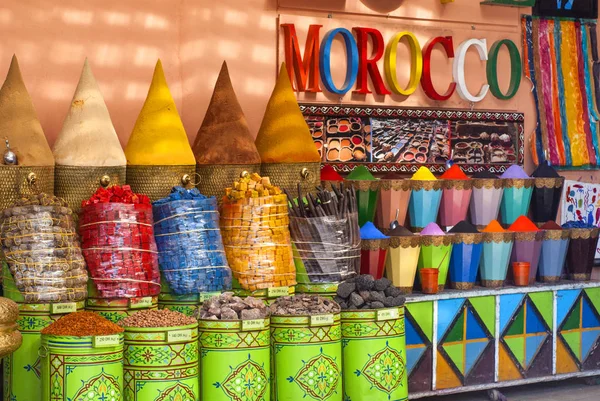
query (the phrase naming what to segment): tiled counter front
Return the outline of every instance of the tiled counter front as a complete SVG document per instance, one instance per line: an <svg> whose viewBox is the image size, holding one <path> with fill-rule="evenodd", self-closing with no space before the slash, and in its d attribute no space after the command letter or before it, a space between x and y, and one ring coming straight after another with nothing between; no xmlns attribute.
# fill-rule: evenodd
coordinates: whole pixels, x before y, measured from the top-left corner
<svg viewBox="0 0 600 401"><path fill-rule="evenodd" d="M429 395L471 391L544 381L558 380L570 377L600 375L600 282L581 283L566 282L550 286L512 287L491 290L483 288L467 291L448 291L432 296L414 294L407 299L406 320L407 362L409 374L409 399L415 399Z"/></svg>

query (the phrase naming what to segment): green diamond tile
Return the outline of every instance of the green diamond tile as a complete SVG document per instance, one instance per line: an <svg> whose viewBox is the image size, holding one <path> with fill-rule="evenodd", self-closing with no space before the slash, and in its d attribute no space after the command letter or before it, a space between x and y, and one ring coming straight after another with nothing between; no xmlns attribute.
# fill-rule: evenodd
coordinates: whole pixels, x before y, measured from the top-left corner
<svg viewBox="0 0 600 401"><path fill-rule="evenodd" d="M575 306L565 321L562 327L562 330L571 330L576 329L580 327L581 300L579 297L575 302Z"/></svg>
<svg viewBox="0 0 600 401"><path fill-rule="evenodd" d="M461 342L461 344L445 344L442 346L454 364L463 375L464 373L464 346Z"/></svg>
<svg viewBox="0 0 600 401"><path fill-rule="evenodd" d="M488 296L486 297L479 297L469 298L469 301L477 313L479 317L483 322L490 333L494 336L495 330L495 315L496 301L494 296Z"/></svg>
<svg viewBox="0 0 600 401"><path fill-rule="evenodd" d="M417 324L421 329L430 342L433 337L433 301L427 302L406 303L406 307Z"/></svg>
<svg viewBox="0 0 600 401"><path fill-rule="evenodd" d="M448 335L444 341L446 343L451 342L462 341L464 334L464 318L465 320L464 308L460 313L458 318L452 327Z"/></svg>
<svg viewBox="0 0 600 401"><path fill-rule="evenodd" d="M580 362L581 360L581 355L580 348L581 340L580 333L578 332L574 332L564 333L565 332L561 333L564 339L568 346Z"/></svg>
<svg viewBox="0 0 600 401"><path fill-rule="evenodd" d="M529 297L540 313L543 319L551 330L553 326L553 292L537 292L528 294Z"/></svg>
<svg viewBox="0 0 600 401"><path fill-rule="evenodd" d="M516 316L514 320L510 323L509 328L506 334L504 335L519 335L524 333L524 306L521 306L518 311Z"/></svg>
<svg viewBox="0 0 600 401"><path fill-rule="evenodd" d="M524 337L516 337L512 338L504 338L504 339L510 350L522 366L525 366L525 341Z"/></svg>

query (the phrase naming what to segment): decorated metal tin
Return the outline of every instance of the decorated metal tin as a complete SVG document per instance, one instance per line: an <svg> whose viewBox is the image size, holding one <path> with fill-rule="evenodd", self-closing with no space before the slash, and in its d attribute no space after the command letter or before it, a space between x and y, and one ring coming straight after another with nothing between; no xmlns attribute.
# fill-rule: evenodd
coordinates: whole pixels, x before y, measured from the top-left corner
<svg viewBox="0 0 600 401"><path fill-rule="evenodd" d="M200 364L201 376L201 399L213 401L229 401L233 400L248 401L269 401L271 397L270 379L271 375L271 356L269 332L269 319L260 319L241 321L199 320L200 345L201 353Z"/></svg>
<svg viewBox="0 0 600 401"><path fill-rule="evenodd" d="M370 401L408 400L408 392L404 316L404 307L375 310L345 311L341 312L341 322L343 357L343 378L344 400L349 401L372 400Z"/></svg>
<svg viewBox="0 0 600 401"><path fill-rule="evenodd" d="M271 340L273 359L273 391L274 399L278 401L295 401L303 399L338 401L342 401L342 359L340 314L325 314L308 316L271 316Z"/></svg>
<svg viewBox="0 0 600 401"><path fill-rule="evenodd" d="M158 296L154 296L135 298L116 298L112 299L98 298L96 290L90 279L88 282L88 293L89 297L86 301L86 310L95 312L114 323L116 323L120 320L127 317L136 312L143 309L158 309Z"/></svg>
<svg viewBox="0 0 600 401"><path fill-rule="evenodd" d="M198 339L198 323L190 325L166 328L148 328L126 327L124 334L125 343L124 354L124 401L164 401L168 400L195 401L199 400L199 362Z"/></svg>
<svg viewBox="0 0 600 401"><path fill-rule="evenodd" d="M83 337L48 335L42 335L42 344L39 350L41 361L41 378L42 401L61 401L92 400L121 401L123 385L123 333L107 336L87 336Z"/></svg>

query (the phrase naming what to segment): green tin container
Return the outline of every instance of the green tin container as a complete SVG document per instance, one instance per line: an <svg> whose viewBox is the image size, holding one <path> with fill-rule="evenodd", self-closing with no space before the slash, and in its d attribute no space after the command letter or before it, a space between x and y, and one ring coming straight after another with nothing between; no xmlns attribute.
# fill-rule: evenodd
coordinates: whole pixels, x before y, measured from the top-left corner
<svg viewBox="0 0 600 401"><path fill-rule="evenodd" d="M295 294L296 290L295 286L283 287L279 287L266 289L262 289L253 291L242 289L238 281L233 277L233 287L232 292L237 296L243 298L251 296L255 298L263 300L267 305L271 304L278 298L284 296L291 296Z"/></svg>
<svg viewBox="0 0 600 401"><path fill-rule="evenodd" d="M197 311L204 301L221 294L221 292L212 292L184 295L176 295L172 294L166 280L161 279L161 292L158 297L158 309L166 309L179 312L191 317L195 317Z"/></svg>
<svg viewBox="0 0 600 401"><path fill-rule="evenodd" d="M3 282L4 296L17 302L19 306L19 317L17 321L18 328L22 335L22 346L13 353L3 359L3 400L8 401L37 401L41 399L41 383L40 379L41 367L38 352L41 345L41 330L48 326L67 313L84 310L85 301L73 303L47 304L27 304L15 285L12 275L5 264L3 271Z"/></svg>
<svg viewBox="0 0 600 401"><path fill-rule="evenodd" d="M123 384L123 348L124 340L123 333L113 335L76 337L72 336L42 335L42 344L39 351L41 359L42 394L41 401L79 401L88 400L121 401Z"/></svg>
<svg viewBox="0 0 600 401"><path fill-rule="evenodd" d="M328 298L332 299L336 294L339 283L298 283L295 287L296 293L308 294L313 295L317 295Z"/></svg>
<svg viewBox="0 0 600 401"><path fill-rule="evenodd" d="M270 379L271 373L271 359L269 319L237 321L199 320L201 357L200 361L201 379L201 399L207 401L270 401L271 397Z"/></svg>
<svg viewBox="0 0 600 401"><path fill-rule="evenodd" d="M273 359L273 389L274 399L278 401L296 401L304 399L336 401L342 401L342 354L340 320L340 314L331 314L327 315L299 316L271 316L271 340Z"/></svg>
<svg viewBox="0 0 600 401"><path fill-rule="evenodd" d="M119 298L111 299L99 298L97 291L91 280L88 280L88 298L86 302L86 310L95 312L114 323L116 323L122 319L127 317L142 309L158 309L158 296L154 296L135 298Z"/></svg>
<svg viewBox="0 0 600 401"><path fill-rule="evenodd" d="M406 354L404 316L404 307L387 309L358 311L343 311L341 315L341 323L343 351L343 376L344 400L351 401L365 400L376 401L399 401L408 400L408 390L406 364Z"/></svg>
<svg viewBox="0 0 600 401"><path fill-rule="evenodd" d="M148 328L126 327L124 334L125 341L124 356L124 401L165 401L170 400L199 401L198 323L190 325L166 328Z"/></svg>

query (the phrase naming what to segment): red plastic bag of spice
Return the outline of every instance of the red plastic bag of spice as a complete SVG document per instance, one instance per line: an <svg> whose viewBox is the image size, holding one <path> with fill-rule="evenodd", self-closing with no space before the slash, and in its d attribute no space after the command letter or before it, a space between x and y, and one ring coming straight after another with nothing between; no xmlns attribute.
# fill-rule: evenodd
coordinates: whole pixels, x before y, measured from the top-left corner
<svg viewBox="0 0 600 401"><path fill-rule="evenodd" d="M157 295L160 291L160 278L157 249L154 238L152 209L149 197L133 193L128 185L120 187L116 186L107 189L101 188L88 200L82 202L79 225L83 254L91 277L101 298L130 298Z"/></svg>

